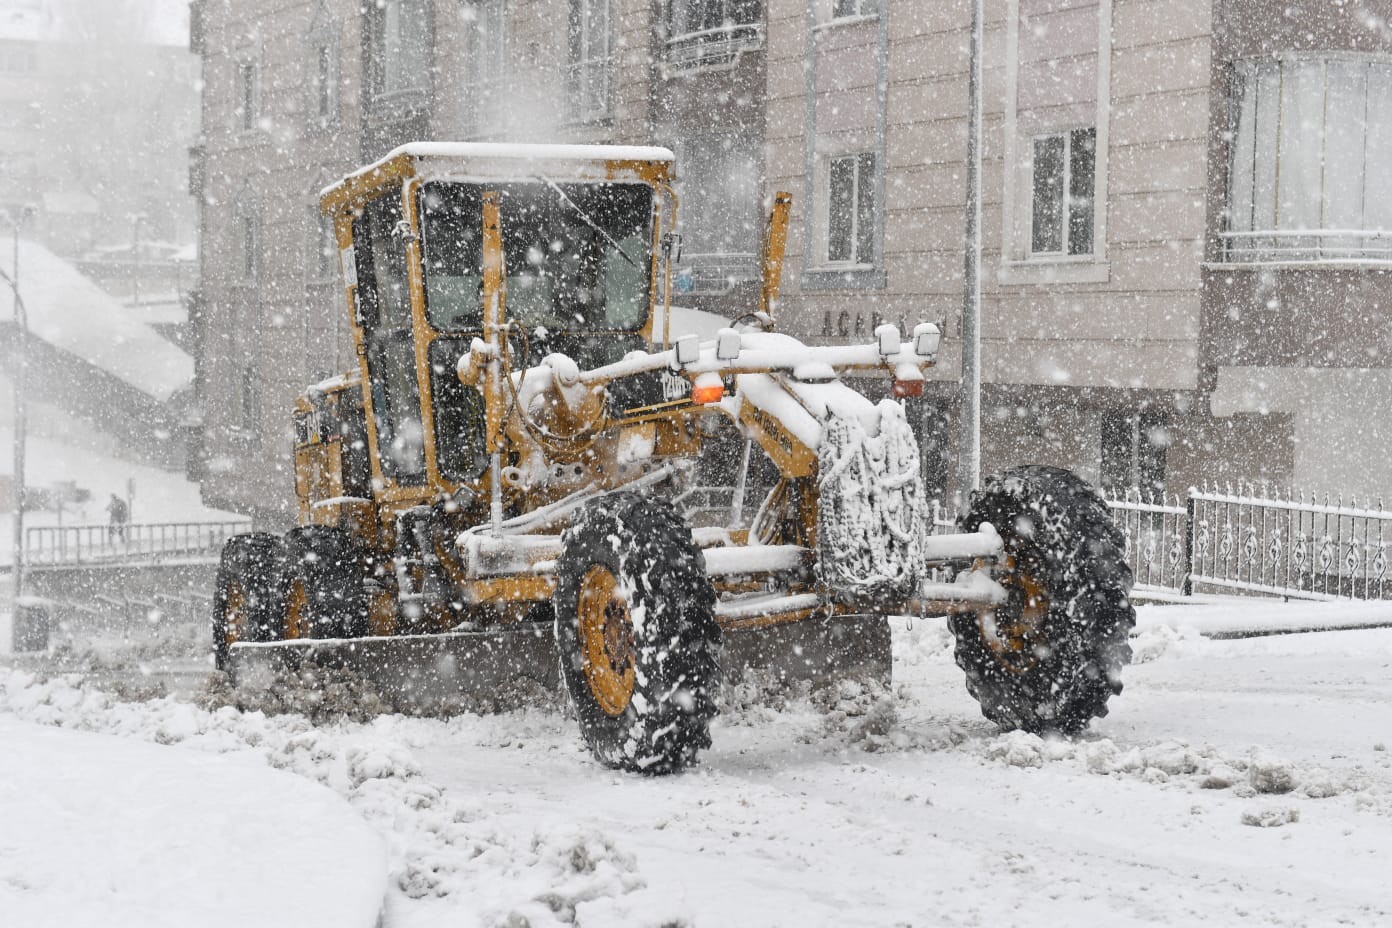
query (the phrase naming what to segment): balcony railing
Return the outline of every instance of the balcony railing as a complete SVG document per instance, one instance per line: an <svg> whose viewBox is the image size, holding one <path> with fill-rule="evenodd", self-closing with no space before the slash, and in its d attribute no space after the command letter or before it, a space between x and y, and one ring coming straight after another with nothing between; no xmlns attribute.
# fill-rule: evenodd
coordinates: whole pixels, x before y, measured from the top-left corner
<svg viewBox="0 0 1392 928"><path fill-rule="evenodd" d="M1392 230L1274 230L1227 232L1221 234L1225 262L1235 264L1303 264L1310 263L1374 265L1392 264Z"/></svg>
<svg viewBox="0 0 1392 928"><path fill-rule="evenodd" d="M759 279L759 266L757 256L751 253L715 253L695 254L689 253L683 256L682 263L677 275L676 291L680 294L722 294L728 292L740 283Z"/></svg>
<svg viewBox="0 0 1392 928"><path fill-rule="evenodd" d="M733 67L741 53L761 48L763 42L762 27L758 24L725 24L716 27L670 37L667 43L667 64L673 71L690 71Z"/></svg>

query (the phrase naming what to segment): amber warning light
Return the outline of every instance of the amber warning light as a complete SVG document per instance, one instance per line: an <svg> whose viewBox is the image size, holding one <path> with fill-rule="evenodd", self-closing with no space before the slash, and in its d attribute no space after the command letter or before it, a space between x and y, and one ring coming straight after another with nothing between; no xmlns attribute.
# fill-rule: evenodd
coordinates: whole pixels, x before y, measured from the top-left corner
<svg viewBox="0 0 1392 928"><path fill-rule="evenodd" d="M703 405L719 402L724 397L724 384L722 378L714 372L707 372L698 376L693 385L691 396L694 404Z"/></svg>

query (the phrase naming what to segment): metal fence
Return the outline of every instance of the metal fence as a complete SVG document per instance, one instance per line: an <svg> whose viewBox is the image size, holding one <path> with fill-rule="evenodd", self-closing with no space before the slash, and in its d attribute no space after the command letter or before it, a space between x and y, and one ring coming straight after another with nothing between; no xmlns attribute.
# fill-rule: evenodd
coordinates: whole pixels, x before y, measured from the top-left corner
<svg viewBox="0 0 1392 928"><path fill-rule="evenodd" d="M1196 592L1256 594L1315 600L1392 598L1392 583L1388 583L1389 547L1392 543L1392 511L1327 496L1274 493L1265 488L1192 489L1185 495L1148 494L1134 488L1103 496L1125 539L1125 556L1140 592L1168 596L1190 596ZM719 524L729 514L731 488L700 487L684 500L694 524ZM931 510L932 532L955 532L955 514L935 499ZM764 488L749 487L743 515L748 520L757 509Z"/></svg>
<svg viewBox="0 0 1392 928"><path fill-rule="evenodd" d="M1190 491L1187 518L1192 551L1191 584L1214 589L1266 593L1305 599L1386 599L1387 541L1392 514L1378 508L1360 508L1354 499L1346 506L1341 499L1302 497L1284 499L1238 493L1228 492Z"/></svg>
<svg viewBox="0 0 1392 928"><path fill-rule="evenodd" d="M1197 592L1233 592L1315 600L1388 598L1388 545L1392 538L1392 515L1379 501L1375 509L1328 495L1278 494L1264 488L1231 486L1220 489L1192 489L1185 495L1151 495L1135 489L1108 495L1106 501L1126 540L1126 556L1140 590L1189 596Z"/></svg>
<svg viewBox="0 0 1392 928"><path fill-rule="evenodd" d="M143 562L195 558L216 558L224 542L233 535L248 531L251 525L244 521L223 522L182 522L127 524L123 526L89 525L58 527L32 527L25 529L24 562L32 567L131 562Z"/></svg>

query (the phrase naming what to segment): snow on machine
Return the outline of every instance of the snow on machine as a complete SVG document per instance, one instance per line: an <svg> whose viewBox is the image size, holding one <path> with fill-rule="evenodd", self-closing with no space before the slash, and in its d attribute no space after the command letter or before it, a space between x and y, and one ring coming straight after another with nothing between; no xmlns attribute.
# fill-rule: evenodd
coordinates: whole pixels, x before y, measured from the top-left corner
<svg viewBox="0 0 1392 928"><path fill-rule="evenodd" d="M956 638L956 658L985 715L1005 727L1073 733L1104 712L1130 654L1126 638L1134 622L1121 538L1097 493L1068 471L1026 466L988 480L962 515L959 534L932 534L915 439L901 405L919 394L940 345L937 325L880 326L869 345L809 346L776 330L776 308L791 197L777 195L765 236L759 306L707 339L681 332L669 299L678 246L672 153L655 147L408 144L324 191L320 205L335 223L358 369L309 390L295 408L298 526L282 537L258 532L231 539L223 552L213 613L216 662L246 686L307 661L348 668L417 708L509 703L511 693L564 680L588 746L605 765L657 774L687 767L707 745L721 677L756 668L785 680L890 675L889 615L945 616ZM845 371L886 377L892 398L873 402L840 380ZM729 491L713 504L711 485Z"/></svg>

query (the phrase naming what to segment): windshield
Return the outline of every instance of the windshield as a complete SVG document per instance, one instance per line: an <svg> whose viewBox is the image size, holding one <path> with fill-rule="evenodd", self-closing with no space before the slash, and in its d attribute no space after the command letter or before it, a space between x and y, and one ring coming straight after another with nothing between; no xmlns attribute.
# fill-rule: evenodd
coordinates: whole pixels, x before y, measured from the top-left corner
<svg viewBox="0 0 1392 928"><path fill-rule="evenodd" d="M482 193L493 189L501 194L501 222L507 278L507 315L533 332L634 332L643 326L648 312L651 260L652 190L644 184L557 183L540 176L531 182L504 184L437 182L425 185L421 195L427 314L432 326L449 333L481 330Z"/></svg>

